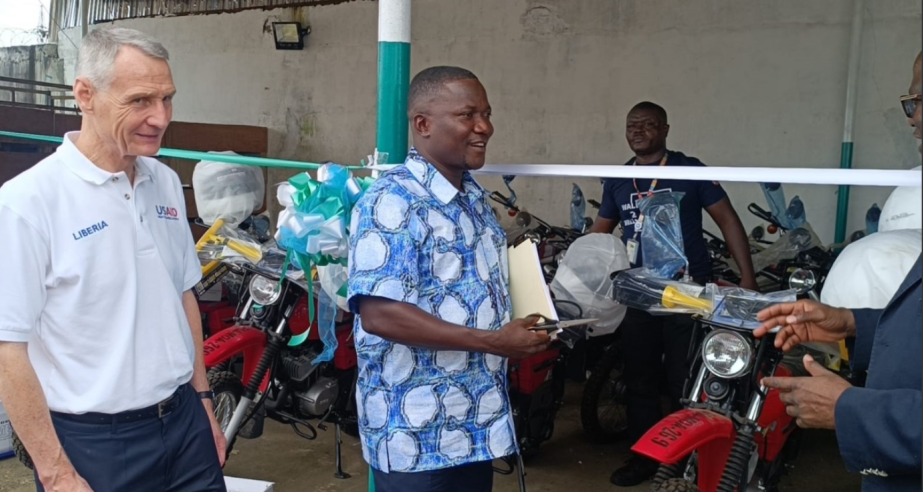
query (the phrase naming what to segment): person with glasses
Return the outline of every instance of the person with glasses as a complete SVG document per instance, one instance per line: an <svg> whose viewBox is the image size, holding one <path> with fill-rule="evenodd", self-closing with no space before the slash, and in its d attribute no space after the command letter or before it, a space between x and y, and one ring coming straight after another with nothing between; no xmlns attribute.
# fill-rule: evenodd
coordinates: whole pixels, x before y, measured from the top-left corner
<svg viewBox="0 0 923 492"><path fill-rule="evenodd" d="M919 140L923 140L923 119L921 107L921 99L923 99L923 79L921 79L921 56L923 52L917 56L914 65L914 74L910 88L910 94L901 97L900 101L905 114L914 130L914 137ZM923 154L923 142L918 148Z"/></svg>
<svg viewBox="0 0 923 492"><path fill-rule="evenodd" d="M703 233L703 209L711 216L719 227L741 272L741 287L756 290L757 286L747 236L739 218L722 187L716 182L667 179L638 179L613 178L603 180L604 191L598 216L590 232L612 233L617 223L621 222L630 260L635 268L643 265L643 252L640 247L640 232L644 222L637 205L641 198L663 192L682 192L680 215L685 254L689 263L689 274L695 282L703 285L710 280L712 267ZM643 311L630 309L620 328L625 356L625 376L628 393L627 409L629 438L634 442L661 419L660 376L665 366L673 409L678 409L687 372L686 361L693 325L689 315L653 316ZM665 109L651 102L642 102L633 107L627 116L625 137L635 156L625 165L705 167L698 159L666 148L666 139L670 128ZM616 485L626 487L640 484L656 473L657 463L635 456L612 474L610 481Z"/></svg>
<svg viewBox="0 0 923 492"><path fill-rule="evenodd" d="M851 369L868 371L865 387L854 387L806 355L805 365L811 376L792 378L764 378L765 387L780 389L787 413L796 418L797 425L804 428L835 429L841 456L848 471L863 475L862 492L920 491L922 465L923 427L920 416L923 411L921 392L923 368L921 318L922 257L920 255L885 309L842 309L807 300L774 306L758 314L764 324L753 333L759 338L781 325L774 344L786 351L806 342L848 342ZM920 97L923 80L922 52L915 60L910 95L901 97L901 103L918 140L923 140Z"/></svg>

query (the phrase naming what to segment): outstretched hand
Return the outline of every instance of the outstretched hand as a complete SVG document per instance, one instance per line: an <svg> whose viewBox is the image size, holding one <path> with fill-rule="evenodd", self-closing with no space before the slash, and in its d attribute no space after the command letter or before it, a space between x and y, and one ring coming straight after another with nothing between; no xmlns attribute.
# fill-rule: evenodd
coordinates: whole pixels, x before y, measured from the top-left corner
<svg viewBox="0 0 923 492"><path fill-rule="evenodd" d="M775 339L775 348L780 348L784 351L788 351L800 344L807 342L837 342L855 334L855 321L851 311L833 307L809 300L800 300L796 302L774 305L758 313L758 318L763 324L753 332L758 339L777 327L781 327Z"/></svg>

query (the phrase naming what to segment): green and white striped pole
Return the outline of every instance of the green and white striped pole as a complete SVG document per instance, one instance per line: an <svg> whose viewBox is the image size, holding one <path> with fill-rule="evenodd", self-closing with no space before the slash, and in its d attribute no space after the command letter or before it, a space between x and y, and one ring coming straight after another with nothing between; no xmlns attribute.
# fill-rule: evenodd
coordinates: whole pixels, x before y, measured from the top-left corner
<svg viewBox="0 0 923 492"><path fill-rule="evenodd" d="M378 110L377 108L377 151L389 153L385 163L402 163L406 157L408 149L408 134L407 101L410 75L411 0L379 0Z"/></svg>
<svg viewBox="0 0 923 492"><path fill-rule="evenodd" d="M853 154L853 133L858 86L863 16L863 0L855 0L849 54L843 138L841 149L841 158L840 167L844 169L852 168ZM849 186L841 185L838 189L837 206L834 243L841 244L846 240L850 191Z"/></svg>
<svg viewBox="0 0 923 492"><path fill-rule="evenodd" d="M411 5L411 0L379 0L379 22L378 93L376 147L378 153L387 153L386 162L378 162L388 164L401 163L405 160L408 150L408 129L407 104L410 75ZM370 466L369 471L369 492L375 492L374 477Z"/></svg>

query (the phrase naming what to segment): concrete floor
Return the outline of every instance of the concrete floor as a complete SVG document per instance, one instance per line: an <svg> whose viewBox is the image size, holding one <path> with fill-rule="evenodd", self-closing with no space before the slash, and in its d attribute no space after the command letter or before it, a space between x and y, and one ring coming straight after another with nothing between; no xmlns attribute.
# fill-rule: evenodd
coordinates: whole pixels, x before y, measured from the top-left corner
<svg viewBox="0 0 923 492"><path fill-rule="evenodd" d="M343 454L344 470L352 476L344 481L333 478L335 460L333 430L319 431L318 439L309 443L295 435L288 426L267 422L264 434L259 440L239 440L225 471L227 475L275 482L274 492L366 492L368 483L367 466L362 459L358 440L344 435ZM620 489L607 482L611 471L627 458L628 443L605 445L590 444L583 436L579 420L580 385L571 384L552 440L545 443L540 454L526 465L528 492L649 490L649 483L628 489ZM847 474L839 456L833 432L811 431L805 437L801 453L791 473L783 479L783 491L841 492L860 491L859 476ZM35 491L31 472L12 458L0 462L0 492L31 492ZM505 476L496 475L494 492L519 492L516 475Z"/></svg>

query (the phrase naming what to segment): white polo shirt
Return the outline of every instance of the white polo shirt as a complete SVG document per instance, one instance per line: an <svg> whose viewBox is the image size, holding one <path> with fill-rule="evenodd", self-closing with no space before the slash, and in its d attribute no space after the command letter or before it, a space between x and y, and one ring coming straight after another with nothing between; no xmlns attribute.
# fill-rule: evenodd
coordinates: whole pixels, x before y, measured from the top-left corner
<svg viewBox="0 0 923 492"><path fill-rule="evenodd" d="M182 186L176 174L154 158L137 158L134 187L123 173L111 174L94 165L74 145L78 132L69 133L55 153L0 187L0 341L27 342L30 360L39 378L51 410L75 414L90 412L114 413L148 406L163 400L192 378L195 349L182 304L181 295L200 280L201 272L186 215Z"/></svg>

